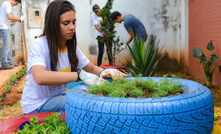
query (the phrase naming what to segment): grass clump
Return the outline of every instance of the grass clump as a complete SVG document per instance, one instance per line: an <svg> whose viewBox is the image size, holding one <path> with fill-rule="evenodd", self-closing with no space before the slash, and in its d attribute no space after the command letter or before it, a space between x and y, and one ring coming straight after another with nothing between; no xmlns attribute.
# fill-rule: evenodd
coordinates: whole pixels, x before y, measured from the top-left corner
<svg viewBox="0 0 221 134"><path fill-rule="evenodd" d="M107 81L102 85L94 85L90 87L89 88L88 93L91 94L99 95L104 96L115 97L126 98L130 97L135 98L148 98L163 97L172 95L176 95L181 94L183 93L185 89L181 87L181 82L166 78L161 79L158 83L153 80L154 79L149 78L145 80L143 80L139 78L135 78L135 79L131 81L126 79L122 77L122 78L117 79L116 81L108 82Z"/></svg>

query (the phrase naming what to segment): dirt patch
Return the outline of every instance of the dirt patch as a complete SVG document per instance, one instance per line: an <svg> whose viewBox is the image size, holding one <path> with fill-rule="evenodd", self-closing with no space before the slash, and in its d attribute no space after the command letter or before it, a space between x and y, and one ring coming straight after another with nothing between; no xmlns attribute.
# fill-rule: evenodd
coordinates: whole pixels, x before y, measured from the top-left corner
<svg viewBox="0 0 221 134"><path fill-rule="evenodd" d="M19 101L20 101L23 89L23 87L26 81L26 75L20 79L17 84L14 84L11 90L11 92L6 94L6 98L1 101L0 104L5 105L11 105L15 104ZM0 93L1 96L2 92L2 90Z"/></svg>
<svg viewBox="0 0 221 134"><path fill-rule="evenodd" d="M2 109L0 111L0 122L5 120L8 119L18 116L22 115L22 108L20 104L20 102L15 103L17 104L11 105L3 105Z"/></svg>

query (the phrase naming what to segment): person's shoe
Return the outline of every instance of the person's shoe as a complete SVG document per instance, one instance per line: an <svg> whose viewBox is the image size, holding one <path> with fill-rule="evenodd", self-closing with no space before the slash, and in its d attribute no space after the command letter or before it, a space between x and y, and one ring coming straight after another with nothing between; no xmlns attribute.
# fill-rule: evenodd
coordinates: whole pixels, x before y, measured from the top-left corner
<svg viewBox="0 0 221 134"><path fill-rule="evenodd" d="M11 65L5 65L4 67L3 65L1 69L11 69L15 67Z"/></svg>
<svg viewBox="0 0 221 134"><path fill-rule="evenodd" d="M19 65L17 64L9 64L10 66L17 67Z"/></svg>

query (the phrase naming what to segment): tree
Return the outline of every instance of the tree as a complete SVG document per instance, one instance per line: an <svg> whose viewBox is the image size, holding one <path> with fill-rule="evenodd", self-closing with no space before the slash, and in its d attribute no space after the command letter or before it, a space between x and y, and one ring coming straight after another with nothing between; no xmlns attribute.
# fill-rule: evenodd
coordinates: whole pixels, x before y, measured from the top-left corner
<svg viewBox="0 0 221 134"><path fill-rule="evenodd" d="M109 64L111 65L115 65L115 56L116 54L119 50L120 45L124 44L123 43L119 43L120 41L119 37L120 36L116 37L116 33L114 23L110 18L111 11L110 11L112 8L114 0L108 0L106 4L101 10L100 15L102 18L101 26L101 31L106 33L108 35L106 36L97 38L97 40L98 40L106 45L107 51L108 56L111 60Z"/></svg>

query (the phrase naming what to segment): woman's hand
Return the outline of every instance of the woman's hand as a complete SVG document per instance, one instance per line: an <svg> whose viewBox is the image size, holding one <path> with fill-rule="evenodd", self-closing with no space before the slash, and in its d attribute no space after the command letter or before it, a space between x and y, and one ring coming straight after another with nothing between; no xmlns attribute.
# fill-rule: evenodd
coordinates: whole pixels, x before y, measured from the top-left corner
<svg viewBox="0 0 221 134"><path fill-rule="evenodd" d="M115 80L121 77L128 77L128 75L119 71L116 69L105 69L100 73L100 77L103 78L113 78L113 80Z"/></svg>
<svg viewBox="0 0 221 134"><path fill-rule="evenodd" d="M94 74L86 72L80 69L76 72L78 72L78 78L84 82L86 84L90 86L93 85L97 84L95 85L100 85L104 83L106 80L105 80L102 78L101 78Z"/></svg>

